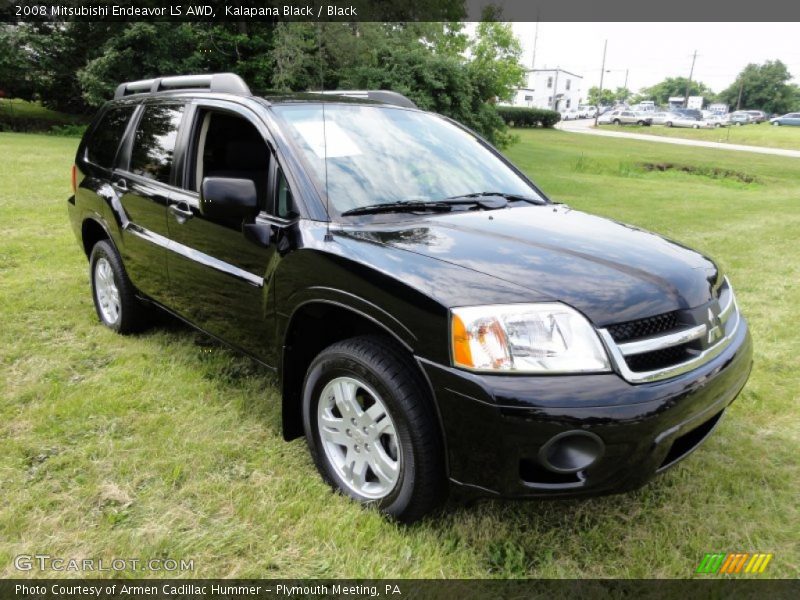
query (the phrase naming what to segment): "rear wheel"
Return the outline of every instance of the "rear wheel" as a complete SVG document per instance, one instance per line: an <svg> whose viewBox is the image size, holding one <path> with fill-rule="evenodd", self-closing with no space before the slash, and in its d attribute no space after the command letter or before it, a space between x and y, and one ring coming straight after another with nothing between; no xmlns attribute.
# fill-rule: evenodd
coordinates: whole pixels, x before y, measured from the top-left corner
<svg viewBox="0 0 800 600"><path fill-rule="evenodd" d="M409 360L389 343L379 337L365 336L337 343L322 351L312 363L306 376L303 393L303 418L307 441L314 461L323 478L335 489L362 503L376 505L384 513L403 522L413 522L428 513L442 501L446 490L443 449L432 407Z"/></svg>
<svg viewBox="0 0 800 600"><path fill-rule="evenodd" d="M773 124L773 126L779 126L782 124L778 121L774 121Z"/></svg>
<svg viewBox="0 0 800 600"><path fill-rule="evenodd" d="M696 124L697 125L693 125L694 130L695 129L699 129L700 127L700 126Z"/></svg>
<svg viewBox="0 0 800 600"><path fill-rule="evenodd" d="M665 124L666 127L672 127L673 125L674 124L670 121L667 121Z"/></svg>
<svg viewBox="0 0 800 600"><path fill-rule="evenodd" d="M141 330L147 323L146 309L136 296L134 288L127 276L118 253L111 243L105 240L95 244L90 255L91 283L96 312L102 323L118 333L125 334Z"/></svg>
<svg viewBox="0 0 800 600"><path fill-rule="evenodd" d="M619 126L621 123L622 122L618 119L615 119L611 122L615 125Z"/></svg>

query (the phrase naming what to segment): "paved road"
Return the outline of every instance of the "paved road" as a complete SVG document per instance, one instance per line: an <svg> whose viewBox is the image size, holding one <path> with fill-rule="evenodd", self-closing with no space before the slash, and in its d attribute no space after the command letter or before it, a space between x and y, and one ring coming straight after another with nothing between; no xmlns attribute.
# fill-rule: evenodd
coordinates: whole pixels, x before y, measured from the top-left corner
<svg viewBox="0 0 800 600"><path fill-rule="evenodd" d="M556 127L565 131L609 137L614 137L628 139L633 139L671 144L712 148L774 155L800 158L800 150L794 150L734 144L677 138L606 130L601 127L593 128L593 119L583 119L573 121L559 122Z"/></svg>

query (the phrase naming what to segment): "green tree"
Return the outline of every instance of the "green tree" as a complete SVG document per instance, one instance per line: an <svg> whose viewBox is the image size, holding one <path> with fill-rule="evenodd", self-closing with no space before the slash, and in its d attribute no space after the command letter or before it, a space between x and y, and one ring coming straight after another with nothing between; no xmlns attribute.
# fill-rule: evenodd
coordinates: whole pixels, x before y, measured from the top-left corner
<svg viewBox="0 0 800 600"><path fill-rule="evenodd" d="M717 97L712 90L702 82L696 81L689 82L687 78L683 77L669 77L655 85L642 89L636 99L639 100L652 100L658 105L667 105L669 97L684 97L686 93L687 83L689 83L689 96L702 96L707 100L713 100Z"/></svg>
<svg viewBox="0 0 800 600"><path fill-rule="evenodd" d="M524 83L525 70L520 63L522 48L520 42L514 35L510 24L493 21L484 21L479 24L476 31L476 38L470 48L472 57L469 63L469 71L474 86L483 101L491 102L496 98L502 101L512 100L515 88L519 87Z"/></svg>
<svg viewBox="0 0 800 600"><path fill-rule="evenodd" d="M784 113L795 109L798 104L798 95L797 86L789 83L792 77L786 65L779 60L765 62L763 65L748 64L729 87L720 94L720 99L732 107L737 108L762 110L771 113ZM741 92L741 103L739 101Z"/></svg>
<svg viewBox="0 0 800 600"><path fill-rule="evenodd" d="M587 103L591 105L600 106L605 106L614 105L617 100L615 93L609 89L603 89L601 94L599 86L593 86L588 90L587 97Z"/></svg>

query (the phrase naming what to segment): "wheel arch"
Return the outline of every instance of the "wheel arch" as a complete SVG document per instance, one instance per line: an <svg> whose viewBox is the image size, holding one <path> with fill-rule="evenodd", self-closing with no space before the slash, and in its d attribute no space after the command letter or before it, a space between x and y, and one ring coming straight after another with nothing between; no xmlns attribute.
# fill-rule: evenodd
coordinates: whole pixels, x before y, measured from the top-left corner
<svg viewBox="0 0 800 600"><path fill-rule="evenodd" d="M81 243L87 259L91 256L92 249L98 241L106 240L110 242L116 251L118 251L117 246L106 225L97 218L93 216L88 216L81 222Z"/></svg>
<svg viewBox="0 0 800 600"><path fill-rule="evenodd" d="M336 342L361 335L375 335L389 341L401 352L407 356L421 387L431 403L443 443L445 436L433 388L427 376L414 357L414 350L406 337L377 318L351 305L328 299L312 299L297 305L290 316L285 332L279 370L282 401L282 431L284 439L288 441L304 435L302 415L302 386L308 367L320 351Z"/></svg>

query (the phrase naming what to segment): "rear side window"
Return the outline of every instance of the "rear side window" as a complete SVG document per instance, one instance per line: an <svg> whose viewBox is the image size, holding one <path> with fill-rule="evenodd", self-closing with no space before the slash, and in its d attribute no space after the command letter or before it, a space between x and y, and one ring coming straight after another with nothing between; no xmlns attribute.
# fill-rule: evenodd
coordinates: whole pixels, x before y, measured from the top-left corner
<svg viewBox="0 0 800 600"><path fill-rule="evenodd" d="M135 107L130 106L110 109L104 114L87 143L87 159L92 163L105 168L111 168L126 128Z"/></svg>
<svg viewBox="0 0 800 600"><path fill-rule="evenodd" d="M177 136L183 114L183 106L161 105L151 105L146 106L135 135L131 157L131 171L136 174L154 179L160 182L169 183L170 174L173 162Z"/></svg>

